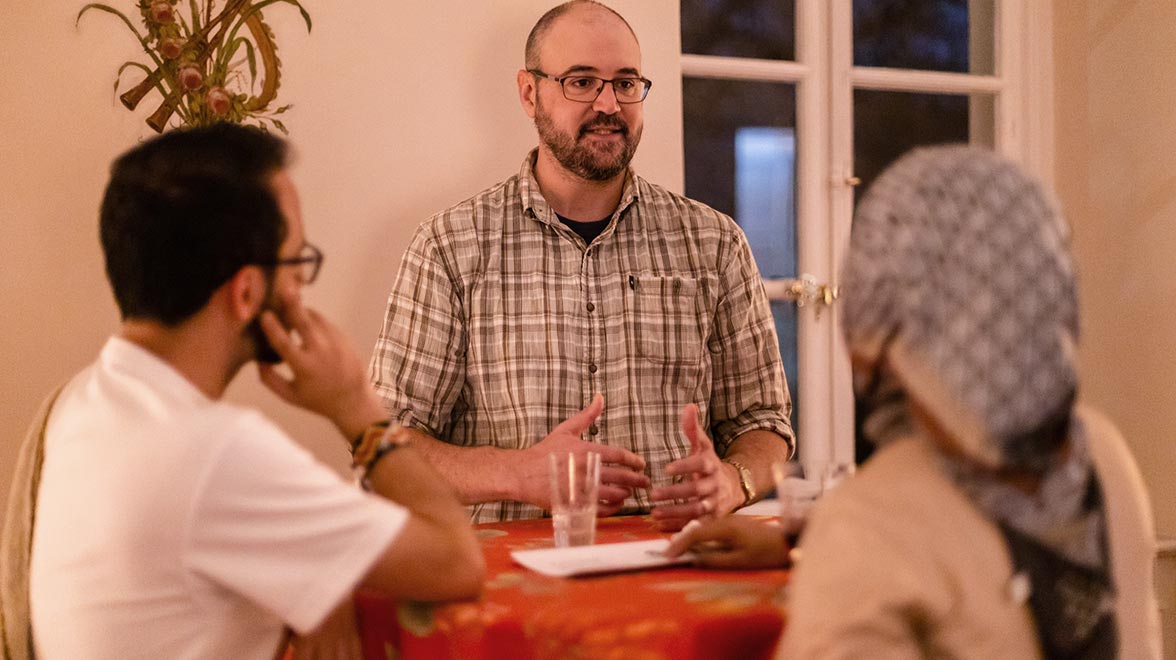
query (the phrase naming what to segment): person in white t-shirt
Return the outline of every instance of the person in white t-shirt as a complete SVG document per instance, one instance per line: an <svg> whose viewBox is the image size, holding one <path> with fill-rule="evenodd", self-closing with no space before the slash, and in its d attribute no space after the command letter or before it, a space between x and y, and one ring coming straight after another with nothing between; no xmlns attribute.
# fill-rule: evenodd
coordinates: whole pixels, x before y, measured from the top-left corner
<svg viewBox="0 0 1176 660"><path fill-rule="evenodd" d="M101 207L100 230L106 268L123 321L94 364L75 376L60 393L48 420L30 569L31 620L39 658L273 658L284 645L286 628L308 636L295 643L300 657L357 657L359 650L349 598L357 585L417 601L459 599L480 593L485 564L463 509L442 478L405 444L367 381L363 366L336 326L300 303L300 289L316 277L323 257L304 237L297 196L286 171L286 143L254 129L223 125L174 132L139 145L117 160ZM257 360L262 381L285 401L326 417L349 439L370 494L346 483L258 412L221 401L226 388L243 365Z"/></svg>

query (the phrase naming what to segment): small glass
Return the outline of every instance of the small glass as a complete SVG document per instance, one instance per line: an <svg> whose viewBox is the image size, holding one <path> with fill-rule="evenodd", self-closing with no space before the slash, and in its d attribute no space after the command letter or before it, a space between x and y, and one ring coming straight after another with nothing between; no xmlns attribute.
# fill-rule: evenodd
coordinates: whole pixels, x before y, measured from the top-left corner
<svg viewBox="0 0 1176 660"><path fill-rule="evenodd" d="M855 464L851 462L833 462L824 466L821 477L821 493L825 494L834 489L847 479L851 477L855 474L856 468Z"/></svg>
<svg viewBox="0 0 1176 660"><path fill-rule="evenodd" d="M555 547L565 547L589 545L594 544L600 474L600 454L592 452L579 454L571 453L554 453L549 455L550 466L551 506Z"/></svg>
<svg viewBox="0 0 1176 660"><path fill-rule="evenodd" d="M808 515L821 493L821 483L799 477L799 467L792 463L777 463L772 466L773 474L776 484L776 494L780 508L780 520L785 533L794 543L803 528Z"/></svg>

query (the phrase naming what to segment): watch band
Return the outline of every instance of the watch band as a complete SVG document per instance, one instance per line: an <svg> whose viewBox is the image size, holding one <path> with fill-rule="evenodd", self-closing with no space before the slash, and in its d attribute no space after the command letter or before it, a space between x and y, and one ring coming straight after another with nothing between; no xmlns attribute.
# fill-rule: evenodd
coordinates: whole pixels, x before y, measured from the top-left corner
<svg viewBox="0 0 1176 660"><path fill-rule="evenodd" d="M736 469L739 477L740 485L744 495L744 500L741 506L749 504L755 497L756 493L750 470L740 463L729 459L723 459L723 461L729 464Z"/></svg>

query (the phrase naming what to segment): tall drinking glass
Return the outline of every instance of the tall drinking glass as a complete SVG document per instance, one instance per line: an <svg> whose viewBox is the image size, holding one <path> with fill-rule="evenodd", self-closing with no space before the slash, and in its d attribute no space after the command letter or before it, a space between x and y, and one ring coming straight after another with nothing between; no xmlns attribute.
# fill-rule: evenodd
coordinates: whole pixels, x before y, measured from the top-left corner
<svg viewBox="0 0 1176 660"><path fill-rule="evenodd" d="M578 454L572 453L553 453L549 455L550 467L551 498L554 538L556 548L594 544L600 474L600 454L592 452Z"/></svg>

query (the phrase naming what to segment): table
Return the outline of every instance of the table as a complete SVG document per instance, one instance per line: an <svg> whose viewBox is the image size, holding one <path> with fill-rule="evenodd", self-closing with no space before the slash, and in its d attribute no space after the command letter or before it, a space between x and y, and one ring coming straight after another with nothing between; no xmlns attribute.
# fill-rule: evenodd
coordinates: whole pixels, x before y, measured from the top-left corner
<svg viewBox="0 0 1176 660"><path fill-rule="evenodd" d="M551 519L486 524L475 527L486 557L488 582L479 601L437 605L397 604L386 597L363 593L356 597L365 658L432 659L436 658L545 660L551 658L698 659L703 660L771 658L784 624L783 591L789 574L784 570L750 571L714 571L683 567L592 577L556 578L540 575L511 562L511 550L552 547ZM606 543L661 538L648 517L609 517L598 521L597 543Z"/></svg>

